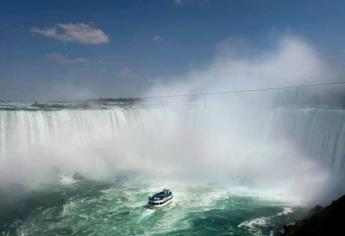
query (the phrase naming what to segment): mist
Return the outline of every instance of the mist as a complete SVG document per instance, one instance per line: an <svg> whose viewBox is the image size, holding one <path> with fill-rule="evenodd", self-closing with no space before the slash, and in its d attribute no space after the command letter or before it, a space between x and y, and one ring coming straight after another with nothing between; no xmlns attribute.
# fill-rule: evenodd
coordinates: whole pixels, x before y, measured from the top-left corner
<svg viewBox="0 0 345 236"><path fill-rule="evenodd" d="M227 186L248 186L248 188L269 190L289 201L307 204L329 200L335 197L334 189L337 185L337 179L328 168L308 154L291 140L278 140L271 137L271 126L277 92L260 92L254 93L184 97L147 100L149 104L154 104L154 108L133 108L134 111L121 110L122 120L117 126L117 133L112 133L107 122L109 111L79 111L78 117L92 116L92 126L86 132L87 139L81 139L68 122L71 121L68 115L61 116L60 123L55 132L44 126L45 134L55 133L46 143L43 136L40 142L35 143L33 138L28 145L23 137L17 137L20 133L11 134L11 141L7 142L6 153L2 154L0 169L0 187L4 188L18 183L29 190L57 180L54 171L70 174L78 173L90 179L109 180L116 169L125 169L134 170L183 183L215 183ZM222 43L216 48L215 57L209 65L201 69L193 69L189 72L174 78L153 84L145 96L149 97L156 96L249 89L297 85L327 81L335 78L330 67L322 60L317 51L307 42L297 36L285 36L273 42L272 46L254 55L243 51L247 47L233 48L231 40ZM18 111L24 125L26 111ZM58 116L64 111L51 111ZM79 122L90 124L80 118ZM295 99L292 92L291 100Z"/></svg>

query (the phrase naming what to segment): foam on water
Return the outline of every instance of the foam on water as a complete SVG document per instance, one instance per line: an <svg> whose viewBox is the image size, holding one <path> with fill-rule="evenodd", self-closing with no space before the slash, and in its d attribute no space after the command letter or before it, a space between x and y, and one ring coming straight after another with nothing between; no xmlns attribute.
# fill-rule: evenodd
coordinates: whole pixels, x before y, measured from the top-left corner
<svg viewBox="0 0 345 236"><path fill-rule="evenodd" d="M238 225L239 228L247 228L252 231L259 231L260 233L260 227L264 226L265 227L269 226L270 224L274 224L272 221L272 219L283 216L293 213L294 210L290 207L284 207L282 211L278 212L276 215L265 217L260 217L249 220L247 220L243 222Z"/></svg>
<svg viewBox="0 0 345 236"><path fill-rule="evenodd" d="M68 185L73 184L77 182L77 180L73 178L73 176L65 174L61 174L63 175L58 176L58 180L60 184L64 185Z"/></svg>
<svg viewBox="0 0 345 236"><path fill-rule="evenodd" d="M258 196L247 196L233 195L226 189L212 185L190 185L164 182L174 192L174 202L166 207L155 209L146 209L147 196L160 190L155 183L155 179L151 179L147 176L138 176L130 179L115 180L108 184L85 180L81 180L72 185L62 186L53 193L46 192L47 196L42 193L33 194L32 199L38 199L30 202L38 205L28 205L24 212L32 212L22 218L17 215L21 221L14 231L18 235L57 234L66 234L141 235L165 235L188 234L194 233L202 235L213 234L219 234L231 232L242 235L260 234L268 234L273 230L278 230L282 224L287 223L286 214L293 214L292 209L299 211L297 206L292 206L287 203L270 199L266 199L257 192ZM10 228L1 231L6 233ZM146 181L142 181L145 177Z"/></svg>
<svg viewBox="0 0 345 236"><path fill-rule="evenodd" d="M276 215L280 216L289 214L293 212L293 209L289 207L284 207L283 211L280 212Z"/></svg>
<svg viewBox="0 0 345 236"><path fill-rule="evenodd" d="M252 230L255 229L259 226L267 226L269 223L269 219L271 218L267 217L261 217L257 218L250 220L242 222L238 227L246 227Z"/></svg>

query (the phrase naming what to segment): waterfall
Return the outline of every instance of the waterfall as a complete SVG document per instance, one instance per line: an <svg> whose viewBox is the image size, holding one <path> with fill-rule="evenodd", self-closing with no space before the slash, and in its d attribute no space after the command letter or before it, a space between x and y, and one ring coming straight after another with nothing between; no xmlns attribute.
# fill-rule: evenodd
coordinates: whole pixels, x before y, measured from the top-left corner
<svg viewBox="0 0 345 236"><path fill-rule="evenodd" d="M342 175L337 174L345 170L345 111L336 109L296 108L260 109L256 107L235 107L223 106L209 106L208 109L160 107L131 107L109 106L105 109L88 109L26 110L22 109L12 110L0 109L0 187L18 184L26 188L31 189L46 183L55 183L61 174L72 175L76 173L91 179L107 179L118 170L131 170L171 179L195 182L209 182L247 185L262 188L276 188L284 194L298 198L310 199L322 192L328 192L338 188L338 179L342 182Z"/></svg>
<svg viewBox="0 0 345 236"><path fill-rule="evenodd" d="M118 134L120 129L126 127L135 127L143 128L145 122L150 123L153 117L161 116L167 114L164 112L155 112L155 110L145 109L131 109L116 107L110 109L88 110L74 109L76 110L69 109L53 111L41 110L36 111L16 110L0 110L0 149L2 156L11 150L18 149L22 151L29 150L32 146L54 144L54 142L64 140L66 142L74 144L83 144L99 138L106 139L110 139Z"/></svg>
<svg viewBox="0 0 345 236"><path fill-rule="evenodd" d="M340 171L344 170L345 166L345 110L337 109L309 108L279 108L274 112L273 119L270 126L270 134L271 138L282 140L284 139L294 142L306 151L311 158L316 158L328 166Z"/></svg>
<svg viewBox="0 0 345 236"><path fill-rule="evenodd" d="M52 111L44 110L31 111L23 110L0 110L0 149L2 157L11 151L19 149L23 152L39 145L71 144L84 145L97 140L110 140L118 135L125 135L130 132L133 138L139 137L145 141L155 134L156 140L170 139L176 127L195 133L194 137L202 136L208 143L207 150L212 149L210 133L204 132L205 122L198 125L199 129L191 131L188 127L197 124L203 114L211 111L194 110L190 111L191 116L176 114L172 111L161 108L157 109L139 108L123 108L114 106L107 109L65 109ZM311 157L316 159L333 168L340 171L345 169L345 110L335 109L307 108L278 108L273 112L272 121L266 120L268 126L266 134L266 141L275 140L285 140L295 143ZM207 120L212 135L216 132L222 132L213 128L217 125L223 127L223 129L230 128L228 134L232 137L227 137L225 130L223 135L217 138L218 142L236 142L235 137L246 140L251 134L245 134L245 129L234 129L247 121L240 119L234 119L226 121L229 117L224 116L221 121L211 124L213 119L218 119L216 115L210 115ZM254 135L263 131L258 129L253 131ZM121 136L117 140L123 139Z"/></svg>

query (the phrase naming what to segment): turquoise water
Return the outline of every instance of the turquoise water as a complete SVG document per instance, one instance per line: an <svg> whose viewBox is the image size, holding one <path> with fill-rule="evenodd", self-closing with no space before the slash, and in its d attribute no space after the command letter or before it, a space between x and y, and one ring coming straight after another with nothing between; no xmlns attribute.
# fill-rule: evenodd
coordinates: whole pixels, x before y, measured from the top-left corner
<svg viewBox="0 0 345 236"><path fill-rule="evenodd" d="M260 192L229 187L225 188L216 185L192 184L162 181L170 186L164 186L153 179L131 174L118 176L107 182L82 179L77 180L67 177L63 179L56 185L43 187L29 194L15 204L2 209L0 216L1 223L0 228L2 235L270 235L278 234L282 225L293 221L304 213L304 209L289 203L278 200ZM174 202L166 207L155 209L150 209L145 206L148 196L164 187L170 187L174 194Z"/></svg>

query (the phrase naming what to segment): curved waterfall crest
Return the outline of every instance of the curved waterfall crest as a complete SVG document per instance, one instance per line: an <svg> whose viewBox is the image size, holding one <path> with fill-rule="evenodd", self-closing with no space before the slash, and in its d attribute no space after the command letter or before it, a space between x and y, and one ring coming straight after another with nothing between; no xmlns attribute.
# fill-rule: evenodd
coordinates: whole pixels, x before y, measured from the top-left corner
<svg viewBox="0 0 345 236"><path fill-rule="evenodd" d="M276 139L283 140L283 139L292 141L305 150L307 154L313 158L317 158L322 162L338 170L344 170L345 166L345 110L339 109L307 108L279 108L274 112L273 119L269 132L269 136Z"/></svg>
<svg viewBox="0 0 345 236"><path fill-rule="evenodd" d="M79 145L93 141L94 139L101 138L107 140L117 136L122 128L126 128L139 133L145 130L152 131L147 127L153 127L159 122L163 123L170 119L171 124L179 123L174 112L162 109L132 108L113 107L108 109L93 109L88 110L76 109L65 109L53 111L40 110L36 111L14 110L0 110L0 143L1 155L5 155L8 151L19 149L24 152L37 145L48 145L60 140L68 141L70 143ZM267 143L271 140L287 140L300 146L310 157L318 159L324 163L338 170L344 170L345 166L345 110L337 109L309 108L278 108L273 113L272 119L265 133ZM197 120L200 113L191 110L191 113L195 113L192 117Z"/></svg>
<svg viewBox="0 0 345 236"><path fill-rule="evenodd" d="M3 155L12 148L18 148L24 150L36 145L45 145L61 139L67 139L72 143L81 143L90 141L95 138L100 137L108 139L116 135L121 127L132 126L141 126L145 121L145 117L152 115L152 111L147 109L130 109L118 107L110 109L88 110L71 110L71 109L52 111L38 110L40 111L8 110L0 110L0 144L1 154Z"/></svg>

